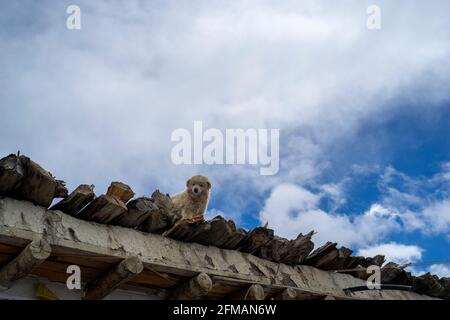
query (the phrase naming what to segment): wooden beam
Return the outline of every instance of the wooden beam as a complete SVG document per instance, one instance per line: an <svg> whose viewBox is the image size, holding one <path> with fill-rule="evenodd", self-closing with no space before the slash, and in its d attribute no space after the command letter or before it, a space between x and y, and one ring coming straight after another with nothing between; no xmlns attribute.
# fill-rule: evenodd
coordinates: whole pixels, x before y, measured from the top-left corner
<svg viewBox="0 0 450 320"><path fill-rule="evenodd" d="M242 241L246 235L242 230L237 230L232 220L225 220L222 216L217 216L210 220L196 223L192 223L185 220L181 221L168 231L163 234L173 239L174 239L186 242L196 242L204 245L215 246L220 248L231 249L236 248Z"/></svg>
<svg viewBox="0 0 450 320"><path fill-rule="evenodd" d="M253 253L261 247L265 245L274 238L274 230L263 227L257 227L252 230L248 233L239 245L238 250L244 252L249 253Z"/></svg>
<svg viewBox="0 0 450 320"><path fill-rule="evenodd" d="M147 218L140 224L139 229L145 232L152 233L161 234L170 229L181 217L181 212L175 208L171 199L168 194L164 194L156 190L151 196L152 201L154 205Z"/></svg>
<svg viewBox="0 0 450 320"><path fill-rule="evenodd" d="M50 173L29 158L23 155L19 158L26 172L18 190L18 197L32 202L35 204L48 208L55 197L67 196L68 191L65 187L63 182L54 178Z"/></svg>
<svg viewBox="0 0 450 320"><path fill-rule="evenodd" d="M107 191L106 195L111 196L113 196L121 200L122 202L127 203L130 199L134 197L135 194L129 186L121 182L112 182L110 186Z"/></svg>
<svg viewBox="0 0 450 320"><path fill-rule="evenodd" d="M93 201L77 214L77 218L85 219L94 222L107 224L111 222L127 212L127 208L125 204L119 199L117 197L105 195L102 195L93 200Z"/></svg>
<svg viewBox="0 0 450 320"><path fill-rule="evenodd" d="M25 247L25 249L15 258L0 270L0 288L5 289L10 288L13 282L29 274L38 266L42 263L50 256L51 252L51 247L45 240L41 239L39 240L33 241Z"/></svg>
<svg viewBox="0 0 450 320"><path fill-rule="evenodd" d="M232 300L264 300L266 295L262 286L258 284L254 284L249 287L236 293L229 298Z"/></svg>
<svg viewBox="0 0 450 320"><path fill-rule="evenodd" d="M168 299L175 300L193 300L198 299L202 297L208 293L211 289L213 284L211 279L206 273L201 273L196 276L192 278L188 281L175 289L168 295Z"/></svg>
<svg viewBox="0 0 450 320"><path fill-rule="evenodd" d="M3 195L8 194L12 192L18 188L25 174L25 170L17 155L12 154L4 158L0 159L0 194Z"/></svg>
<svg viewBox="0 0 450 320"><path fill-rule="evenodd" d="M93 185L80 185L66 198L54 205L50 210L59 210L70 215L75 216L79 212L95 198L94 187Z"/></svg>
<svg viewBox="0 0 450 320"><path fill-rule="evenodd" d="M446 294L446 290L438 277L429 272L418 277L414 278L413 283L414 288L417 292L421 293L426 294L433 297L444 297Z"/></svg>
<svg viewBox="0 0 450 320"><path fill-rule="evenodd" d="M338 243L327 242L326 244L312 252L305 260L305 264L311 265L315 267L320 269L324 269L334 261L339 255L339 251L336 247Z"/></svg>
<svg viewBox="0 0 450 320"><path fill-rule="evenodd" d="M139 226L143 222L148 219L152 212L156 211L158 209L153 200L153 199L145 197L142 197L132 200L127 204L128 212L120 216L116 219L112 221L112 224L121 226L129 228L135 228Z"/></svg>
<svg viewBox="0 0 450 320"><path fill-rule="evenodd" d="M278 294L273 297L274 300L296 300L298 297L298 292L296 289L289 287L285 289Z"/></svg>
<svg viewBox="0 0 450 320"><path fill-rule="evenodd" d="M143 264L139 258L135 257L129 257L121 262L116 266L101 277L91 283L87 284L85 291L84 300L101 300L118 287L143 271Z"/></svg>
<svg viewBox="0 0 450 320"><path fill-rule="evenodd" d="M256 251L255 254L259 257L276 262L280 262L291 265L303 264L304 261L314 248L314 245L311 239L314 233L312 230L311 232L305 235L299 234L295 240L289 240L276 236L271 240Z"/></svg>

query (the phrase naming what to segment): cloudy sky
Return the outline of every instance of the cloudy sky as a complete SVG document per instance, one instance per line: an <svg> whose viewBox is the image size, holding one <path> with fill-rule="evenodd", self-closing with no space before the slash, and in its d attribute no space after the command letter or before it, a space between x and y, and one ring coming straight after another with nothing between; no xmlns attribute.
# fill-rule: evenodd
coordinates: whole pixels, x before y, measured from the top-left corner
<svg viewBox="0 0 450 320"><path fill-rule="evenodd" d="M201 173L210 177L213 187L208 216L221 214L248 228L268 222L278 235L291 238L314 229L316 246L333 240L363 255L386 254L391 261L420 263L450 259L450 28L449 1L350 1L286 0L196 1L22 1L2 1L0 14L0 151L2 155L20 150L68 183L70 190L82 183L95 184L97 195L104 192L112 180L127 182L139 195L149 195L156 187L169 194L182 190L188 176ZM276 176L261 176L256 165L175 165L171 160L171 133L178 128L193 130L194 120L202 120L205 128L280 129L280 170ZM71 3L81 7L81 30L66 29L67 8ZM381 30L367 30L367 7L374 4L381 8ZM436 263L430 266L415 266L413 272L430 270L440 275L450 275L450 264Z"/></svg>

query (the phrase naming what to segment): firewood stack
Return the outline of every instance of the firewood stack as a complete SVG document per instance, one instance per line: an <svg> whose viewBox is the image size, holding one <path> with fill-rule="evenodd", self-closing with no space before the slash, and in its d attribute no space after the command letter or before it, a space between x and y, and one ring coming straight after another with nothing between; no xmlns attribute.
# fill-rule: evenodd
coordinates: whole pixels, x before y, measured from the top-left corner
<svg viewBox="0 0 450 320"><path fill-rule="evenodd" d="M12 154L0 160L0 197L9 197L30 202L48 208L57 197L63 199L52 206L50 210L59 210L73 217L99 223L135 229L143 232L160 234L184 242L193 242L208 246L241 251L270 261L292 265L309 265L327 271L347 273L358 278L367 279L369 275L366 270L369 266L374 265L381 267L381 283L409 285L417 292L444 299L450 299L450 279L434 276L429 273L416 277L405 271L405 266L400 266L392 262L385 264L384 256L367 257L353 256L352 250L344 247L337 248L337 243L329 242L313 251L315 245L312 241L313 231L305 235L299 234L296 239L290 240L274 235L274 231L266 226L255 228L249 231L236 227L235 223L220 216L207 221L192 222L181 220L181 214L175 208L169 195L164 194L157 190L149 197L144 196L133 199L135 194L129 186L120 182L112 182L106 193L97 197L94 192L94 186L86 184L78 186L70 195L64 182L55 178L47 171L26 156Z"/></svg>

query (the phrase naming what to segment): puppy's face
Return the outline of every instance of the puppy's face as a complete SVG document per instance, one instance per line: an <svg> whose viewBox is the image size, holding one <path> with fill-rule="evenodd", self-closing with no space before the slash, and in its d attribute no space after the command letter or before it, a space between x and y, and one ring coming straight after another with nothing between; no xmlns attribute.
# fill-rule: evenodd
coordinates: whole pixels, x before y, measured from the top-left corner
<svg viewBox="0 0 450 320"><path fill-rule="evenodd" d="M199 176L194 176L189 179L186 184L188 192L191 196L198 197L209 193L209 191L211 188L211 184L208 178L204 176L201 176L197 175Z"/></svg>

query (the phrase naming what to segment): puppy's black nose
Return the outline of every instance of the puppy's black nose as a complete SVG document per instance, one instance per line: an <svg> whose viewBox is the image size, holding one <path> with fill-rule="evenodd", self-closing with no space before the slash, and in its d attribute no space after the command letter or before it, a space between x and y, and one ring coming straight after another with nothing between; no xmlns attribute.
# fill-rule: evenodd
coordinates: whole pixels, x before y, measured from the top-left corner
<svg viewBox="0 0 450 320"><path fill-rule="evenodd" d="M199 189L197 188L195 188L193 189L194 193L198 193L199 191Z"/></svg>

